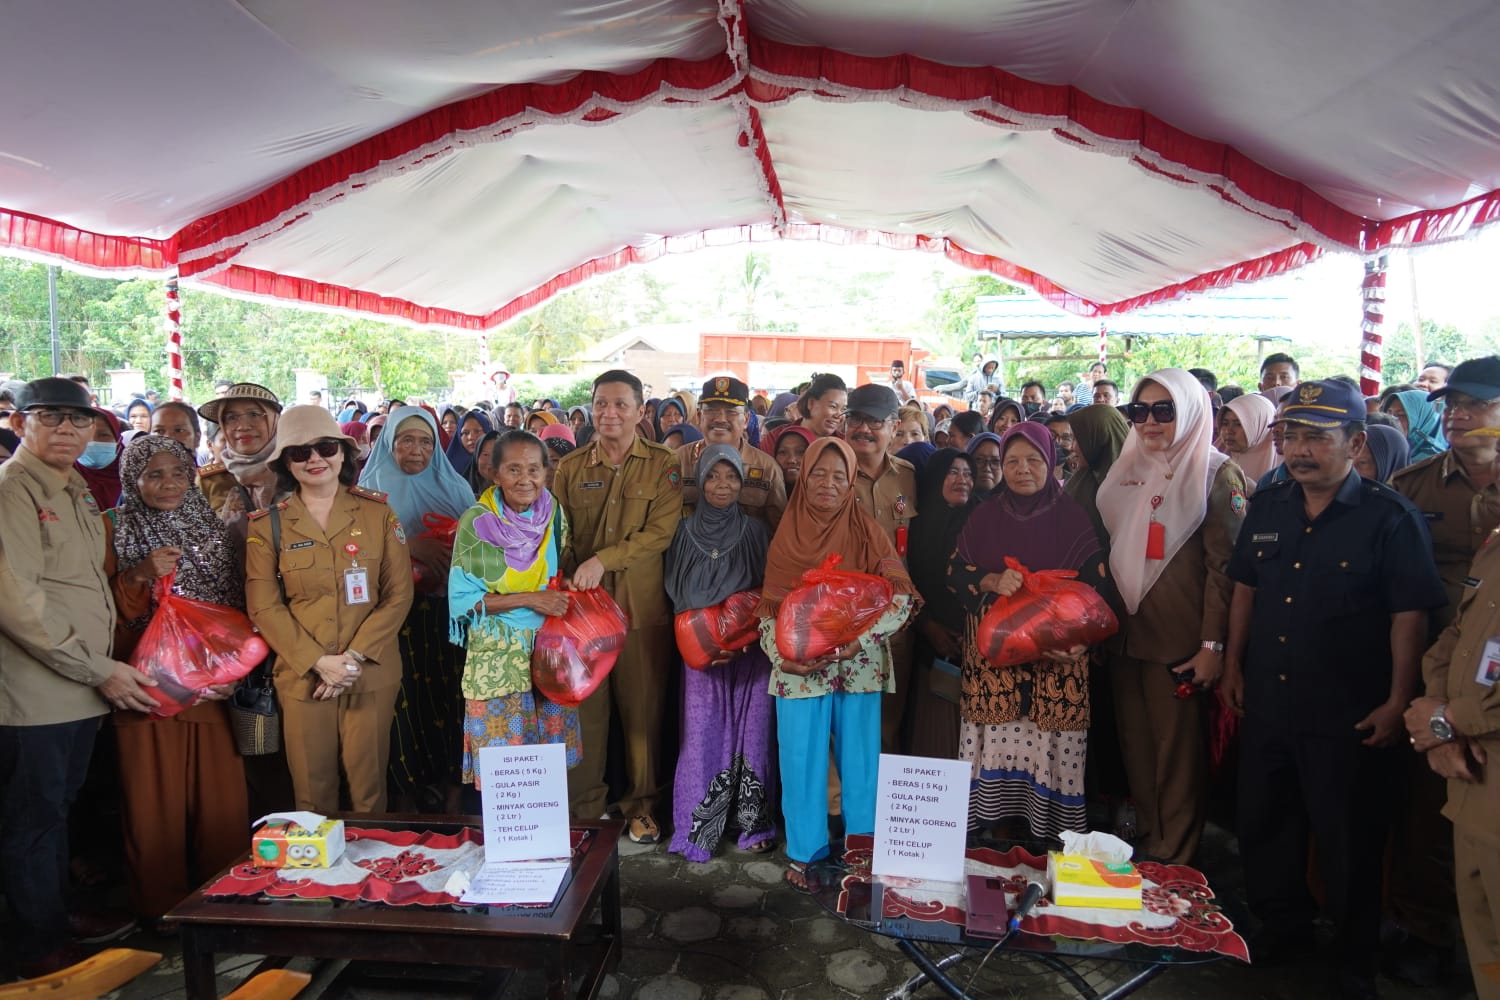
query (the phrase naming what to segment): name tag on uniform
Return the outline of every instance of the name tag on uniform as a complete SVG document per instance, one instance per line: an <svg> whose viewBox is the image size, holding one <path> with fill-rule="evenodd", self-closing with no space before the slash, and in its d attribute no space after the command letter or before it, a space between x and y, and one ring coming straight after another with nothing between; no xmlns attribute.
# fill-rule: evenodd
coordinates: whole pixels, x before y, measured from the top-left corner
<svg viewBox="0 0 1500 1000"><path fill-rule="evenodd" d="M1279 532L1268 532L1266 533L1253 533L1251 539L1252 543L1276 542L1279 537Z"/></svg>
<svg viewBox="0 0 1500 1000"><path fill-rule="evenodd" d="M368 579L367 568L356 568L345 571L344 578L346 593L346 605L356 605L369 603Z"/></svg>
<svg viewBox="0 0 1500 1000"><path fill-rule="evenodd" d="M1466 589L1477 589L1482 583L1482 579L1471 576L1464 579L1462 586Z"/></svg>
<svg viewBox="0 0 1500 1000"><path fill-rule="evenodd" d="M742 486L746 489L759 490L768 492L771 484L762 479L747 479ZM687 483L686 479L683 483Z"/></svg>
<svg viewBox="0 0 1500 1000"><path fill-rule="evenodd" d="M1440 521L1444 520L1444 512L1440 511L1423 511L1422 514L1427 521Z"/></svg>
<svg viewBox="0 0 1500 1000"><path fill-rule="evenodd" d="M579 489L594 489L603 488L605 484L601 481L599 482L583 482L579 484Z"/></svg>
<svg viewBox="0 0 1500 1000"><path fill-rule="evenodd" d="M1500 637L1493 637L1487 642L1476 673L1475 680L1478 684L1487 687L1493 687L1500 678Z"/></svg>
<svg viewBox="0 0 1500 1000"><path fill-rule="evenodd" d="M311 540L307 540L294 543L288 546L288 551L301 549L313 546L315 542Z"/></svg>

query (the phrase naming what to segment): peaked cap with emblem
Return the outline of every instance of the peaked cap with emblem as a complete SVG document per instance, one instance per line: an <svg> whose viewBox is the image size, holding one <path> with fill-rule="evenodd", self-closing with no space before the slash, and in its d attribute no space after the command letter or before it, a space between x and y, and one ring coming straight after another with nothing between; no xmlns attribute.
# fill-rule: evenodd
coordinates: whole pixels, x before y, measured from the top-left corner
<svg viewBox="0 0 1500 1000"><path fill-rule="evenodd" d="M712 402L742 406L748 405L749 391L747 384L738 378L731 376L715 376L704 381L698 402L699 406Z"/></svg>

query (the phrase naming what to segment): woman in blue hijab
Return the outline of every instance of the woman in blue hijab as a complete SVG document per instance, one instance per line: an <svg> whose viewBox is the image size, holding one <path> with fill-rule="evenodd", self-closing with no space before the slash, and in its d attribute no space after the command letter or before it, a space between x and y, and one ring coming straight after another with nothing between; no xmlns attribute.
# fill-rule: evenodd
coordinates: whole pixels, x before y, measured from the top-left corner
<svg viewBox="0 0 1500 1000"><path fill-rule="evenodd" d="M1355 467L1363 477L1388 484L1394 473L1409 464L1409 443L1397 428L1378 424L1372 424L1367 427L1367 445L1355 461Z"/></svg>
<svg viewBox="0 0 1500 1000"><path fill-rule="evenodd" d="M460 684L465 662L465 648L450 643L446 589L457 522L475 501L471 487L451 462L437 453L438 425L432 414L418 407L400 407L388 415L385 429L374 442L359 484L382 492L406 532L418 589L399 641L402 659L402 686L392 727L389 774L396 791L391 801L392 811L451 812L457 809L462 751ZM466 426L476 418L473 411L464 417ZM462 447L457 437L449 448Z"/></svg>
<svg viewBox="0 0 1500 1000"><path fill-rule="evenodd" d="M1401 424L1410 447L1409 463L1415 463L1442 453L1447 449L1447 444L1442 435L1440 410L1428 399L1426 390L1410 389L1392 394L1382 407L1383 411L1395 417Z"/></svg>

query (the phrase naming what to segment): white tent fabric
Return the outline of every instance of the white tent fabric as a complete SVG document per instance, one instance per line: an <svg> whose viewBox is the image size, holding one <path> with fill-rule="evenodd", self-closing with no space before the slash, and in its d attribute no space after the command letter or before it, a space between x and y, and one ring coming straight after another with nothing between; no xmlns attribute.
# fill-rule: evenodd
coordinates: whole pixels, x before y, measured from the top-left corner
<svg viewBox="0 0 1500 1000"><path fill-rule="evenodd" d="M1328 249L1366 253L1460 237L1500 217L1500 83L1491 66L1500 41L1500 6L1491 1L1207 4L1146 0L716 0L466 0L373 4L358 0L146 0L130 5L34 0L8 7L0 40L0 249L112 274L180 272L187 283L462 329L491 328L576 282L626 264L716 243L787 238L924 250L1025 283L1075 313L1101 315L1298 267Z"/></svg>

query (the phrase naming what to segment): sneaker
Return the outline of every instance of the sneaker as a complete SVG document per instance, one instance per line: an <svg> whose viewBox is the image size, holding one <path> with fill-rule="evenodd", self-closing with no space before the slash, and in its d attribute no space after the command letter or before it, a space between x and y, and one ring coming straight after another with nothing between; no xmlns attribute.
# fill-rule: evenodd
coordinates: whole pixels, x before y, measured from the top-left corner
<svg viewBox="0 0 1500 1000"><path fill-rule="evenodd" d="M17 975L24 979L35 979L54 974L86 960L93 956L93 951L76 944L67 944L39 957L20 960L14 966Z"/></svg>
<svg viewBox="0 0 1500 1000"><path fill-rule="evenodd" d="M651 816L645 815L630 818L627 827L628 836L631 841L638 844L656 844L660 839L661 833L659 827Z"/></svg>
<svg viewBox="0 0 1500 1000"><path fill-rule="evenodd" d="M75 942L81 944L96 944L114 941L124 937L134 930L138 924L132 916L116 911L79 911L68 915L69 932Z"/></svg>

